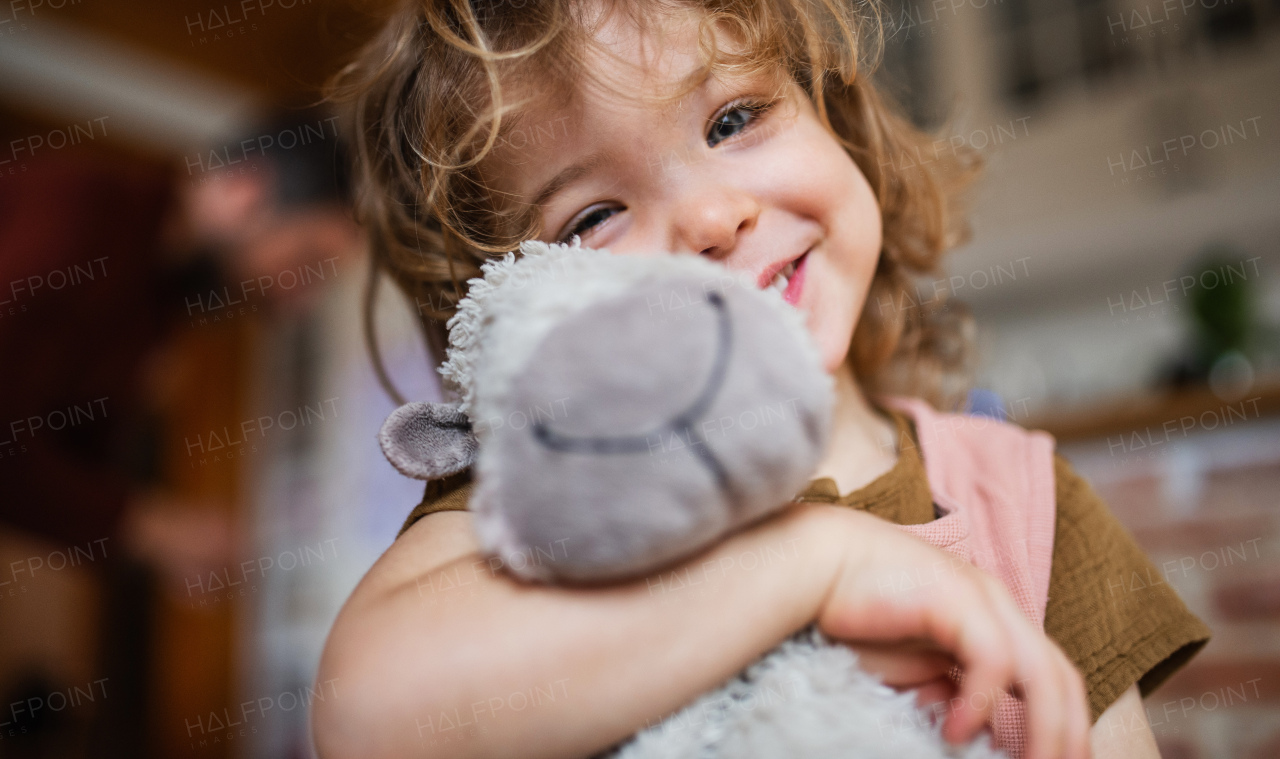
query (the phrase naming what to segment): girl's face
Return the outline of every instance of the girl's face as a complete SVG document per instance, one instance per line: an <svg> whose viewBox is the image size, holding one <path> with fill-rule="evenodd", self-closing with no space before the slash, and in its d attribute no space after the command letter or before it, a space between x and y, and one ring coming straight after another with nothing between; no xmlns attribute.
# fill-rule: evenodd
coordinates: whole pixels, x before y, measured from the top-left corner
<svg viewBox="0 0 1280 759"><path fill-rule="evenodd" d="M769 77L714 76L678 100L659 100L699 66L694 18L684 21L666 21L661 42L614 18L602 26L596 38L612 55L595 53L590 61L593 81L583 86L564 110L539 109L537 98L496 152L488 172L495 187L541 207L544 242L567 241L577 234L584 245L625 255L688 254L708 256L732 269L749 272L760 287L779 287L787 301L802 310L829 373L844 360L878 260L882 234L879 208L870 185L835 137L823 126L802 90L793 81L781 86Z"/></svg>

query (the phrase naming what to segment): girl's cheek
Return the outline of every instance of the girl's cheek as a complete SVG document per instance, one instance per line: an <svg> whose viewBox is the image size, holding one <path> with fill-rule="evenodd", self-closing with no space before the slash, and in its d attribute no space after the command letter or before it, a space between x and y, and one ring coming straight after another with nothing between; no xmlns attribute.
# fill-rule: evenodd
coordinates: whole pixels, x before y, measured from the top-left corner
<svg viewBox="0 0 1280 759"><path fill-rule="evenodd" d="M835 224L852 212L857 212L860 217L872 213L878 218L878 210L868 184L852 159L840 144L814 119L813 123L803 120L788 130L787 157L783 162L795 185L798 195L797 200L810 210L807 215L823 220L829 225Z"/></svg>

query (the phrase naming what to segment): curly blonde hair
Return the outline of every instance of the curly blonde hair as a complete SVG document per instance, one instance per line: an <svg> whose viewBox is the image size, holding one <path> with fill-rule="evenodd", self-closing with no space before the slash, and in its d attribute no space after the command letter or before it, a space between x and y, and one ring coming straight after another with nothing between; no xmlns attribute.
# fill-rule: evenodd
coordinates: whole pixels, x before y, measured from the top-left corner
<svg viewBox="0 0 1280 759"><path fill-rule="evenodd" d="M377 36L330 81L327 96L343 108L354 149L357 213L370 232L372 270L365 297L365 334L379 379L393 398L403 401L382 366L373 318L379 283L385 272L416 305L428 347L437 365L445 357L446 323L487 257L508 251L539 232L536 210L488 189L480 163L508 133L522 105L510 94L540 84L540 97L565 97L583 75L592 22L585 0L408 0L394 10ZM967 236L960 194L978 171L976 153L959 149L927 161L911 160L936 143L889 104L870 79L883 45L878 5L825 0L605 0L610 11L628 13L638 25L662 10L691 9L700 13L700 48L706 70L783 71L802 87L822 121L840 141L873 187L883 219L883 247L847 359L866 391L919 395L941 408L956 408L967 390L971 373L972 321L965 310L939 296L920 303L909 296L916 277L937 272L942 254ZM745 51L733 54L717 49L712 28L729 29Z"/></svg>

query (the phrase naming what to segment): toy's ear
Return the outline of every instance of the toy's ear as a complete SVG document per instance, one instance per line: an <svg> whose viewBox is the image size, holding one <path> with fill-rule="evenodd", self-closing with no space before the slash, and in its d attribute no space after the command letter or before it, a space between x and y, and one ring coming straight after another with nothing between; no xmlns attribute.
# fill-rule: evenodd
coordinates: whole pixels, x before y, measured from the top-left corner
<svg viewBox="0 0 1280 759"><path fill-rule="evenodd" d="M469 420L456 404L413 402L400 407L390 415L380 430L379 441L384 455L399 472L409 477L425 480L440 478L460 472L470 466L475 459L478 447Z"/></svg>

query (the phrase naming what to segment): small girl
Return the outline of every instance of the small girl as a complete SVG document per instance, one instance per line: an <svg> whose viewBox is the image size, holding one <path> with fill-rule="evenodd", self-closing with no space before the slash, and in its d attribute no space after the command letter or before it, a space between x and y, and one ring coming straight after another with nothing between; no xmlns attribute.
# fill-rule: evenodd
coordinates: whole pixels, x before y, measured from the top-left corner
<svg viewBox="0 0 1280 759"><path fill-rule="evenodd" d="M654 594L646 580L606 588L576 589L521 585L480 561L466 511L470 473L432 482L396 541L355 589L333 627L321 664L321 679L337 678L343 698L315 704L315 738L322 756L586 756L609 747L714 687L808 623L858 649L862 666L938 709L948 740L967 740L989 722L1010 754L1032 757L1159 756L1140 700L1205 645L1209 633L1176 596L1125 591L1124 577L1154 569L1133 541L1042 434L938 413L912 395L945 410L964 399L970 324L955 303L903 304L913 276L933 272L964 232L957 197L974 173L975 158L961 151L924 164L901 159L934 143L891 110L866 76L879 41L874 7L848 7L837 0L410 0L335 81L334 96L351 107L362 218L371 231L375 273L387 272L420 307L433 358L443 359L444 325L486 256L514 249L521 240L579 241L621 255L697 255L749 273L801 311L838 390L831 446L810 485L782 515L742 531L688 562L689 569L789 540L800 560L722 574L697 591ZM1026 483L1026 501L994 498L999 482ZM970 528L949 542L933 538L960 517ZM544 694L531 709L508 707L516 693ZM1018 534L1044 537L1041 555L1028 547ZM886 583L884 578L923 577L930 583ZM1026 457L992 460L999 446ZM974 495L955 496L962 479ZM1002 717L996 703L1017 702Z"/></svg>

